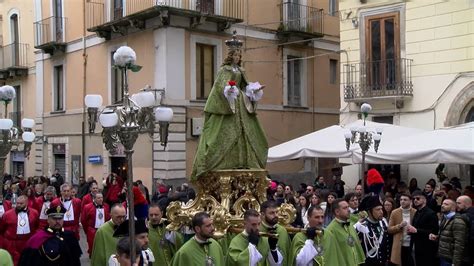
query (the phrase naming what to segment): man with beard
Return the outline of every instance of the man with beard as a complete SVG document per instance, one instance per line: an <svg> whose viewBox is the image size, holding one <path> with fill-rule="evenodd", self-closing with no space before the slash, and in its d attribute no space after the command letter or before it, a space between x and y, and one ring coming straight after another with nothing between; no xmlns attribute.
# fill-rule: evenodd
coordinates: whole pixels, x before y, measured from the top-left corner
<svg viewBox="0 0 474 266"><path fill-rule="evenodd" d="M114 230L117 229L120 224L124 222L126 214L125 209L121 204L116 204L111 207L111 219L98 228L95 235L92 252L91 259L91 265L107 265L109 257L116 252L115 248L117 243L117 239L113 237Z"/></svg>
<svg viewBox="0 0 474 266"><path fill-rule="evenodd" d="M15 209L8 210L3 216L0 225L0 233L3 237L3 248L7 250L12 256L14 263L17 265L21 254L28 240L36 231L38 227L38 213L35 209L27 207L28 198L24 195L20 195L17 200Z"/></svg>
<svg viewBox="0 0 474 266"><path fill-rule="evenodd" d="M273 201L267 201L263 202L261 206L262 222L260 226L260 232L268 233L273 234L278 234L278 241L277 245L283 257L283 266L290 265L289 258L289 254L291 242L287 231L284 227L278 224L278 206L277 202Z"/></svg>
<svg viewBox="0 0 474 266"><path fill-rule="evenodd" d="M342 199L336 199L333 203L333 213L335 217L328 226L324 232L330 240L332 244L326 248L326 251L324 256L326 265L358 265L364 263L365 259L364 253L354 227L350 225L349 216L350 218L349 206L347 202Z"/></svg>
<svg viewBox="0 0 474 266"><path fill-rule="evenodd" d="M467 258L466 249L468 229L466 221L460 215L455 213L456 207L456 203L450 199L445 199L441 206L441 211L443 215L440 225L439 235L433 234L429 234L429 239L433 241L439 240L438 254L440 258L440 266L456 265L462 265L463 260L466 256Z"/></svg>
<svg viewBox="0 0 474 266"><path fill-rule="evenodd" d="M290 265L311 265L318 266L324 264L324 256L325 251L331 243L327 235L323 234L324 214L323 209L318 206L311 206L307 213L309 227L307 228L305 232L299 232L293 237L290 256L291 258Z"/></svg>
<svg viewBox="0 0 474 266"><path fill-rule="evenodd" d="M30 266L34 265L41 266L45 265L56 266L80 266L80 259L82 252L78 241L75 237L73 232L63 230L63 218L66 210L62 205L52 206L47 210L48 220L48 226L44 229L40 230L29 239L25 249L21 256L19 264L21 266Z"/></svg>
<svg viewBox="0 0 474 266"><path fill-rule="evenodd" d="M360 206L361 210L367 211L368 217L358 222L354 225L359 236L366 258L364 266L385 266L390 258L390 253L391 249L389 241L388 226L386 221L383 216L383 205L378 194L372 194L363 198Z"/></svg>
<svg viewBox="0 0 474 266"><path fill-rule="evenodd" d="M95 194L99 192L99 189L96 181L91 181L93 182L89 183L89 193L88 193L82 198L81 205L81 209L83 209L87 204L92 203Z"/></svg>
<svg viewBox="0 0 474 266"><path fill-rule="evenodd" d="M172 264L174 266L199 266L203 265L210 266L212 265L217 266L224 265L224 257L221 246L212 238L215 229L213 223L213 221L207 213L203 212L199 212L192 218L192 226L195 233L195 236L186 242L178 251L174 256Z"/></svg>
<svg viewBox="0 0 474 266"><path fill-rule="evenodd" d="M469 256L466 257L463 263L464 266L470 265L474 265L474 207L472 207L472 200L469 196L463 195L456 199L457 210L464 218L468 223L468 227L469 229L468 236L469 234L467 247Z"/></svg>
<svg viewBox="0 0 474 266"><path fill-rule="evenodd" d="M157 203L152 203L149 208L149 223L148 227L149 231L150 248L154 254L156 265L169 265L171 262L174 255L177 251L183 244L183 238L181 234L175 231L170 231L166 230L166 225L164 220L162 219L163 215L161 208Z"/></svg>
<svg viewBox="0 0 474 266"><path fill-rule="evenodd" d="M139 219L134 221L135 225L135 239L138 243L141 251L140 256L140 262L137 266L152 266L155 261L154 254L148 246L149 245L148 230L146 223L144 219ZM112 236L117 237L129 237L129 219L120 224L119 226ZM114 256L112 254L111 258Z"/></svg>
<svg viewBox="0 0 474 266"><path fill-rule="evenodd" d="M110 213L109 206L104 202L102 193L95 193L93 202L86 205L83 207L81 215L81 222L82 226L87 238L88 247L88 251L89 257L92 253L92 250L94 239L97 229L110 219Z"/></svg>
<svg viewBox="0 0 474 266"><path fill-rule="evenodd" d="M424 193L416 191L412 194L413 198L414 206L417 210L413 218L413 224L407 226L407 231L411 236L411 244L415 251L415 265L438 265L437 259L435 255L437 252L437 243L429 240L429 235L438 233L439 228L437 215L432 209L427 206L427 199Z"/></svg>
<svg viewBox="0 0 474 266"><path fill-rule="evenodd" d="M34 207L39 213L39 229L45 229L48 224L48 217L47 212L55 196L55 188L52 186L48 186L45 190L43 196L36 198L35 202Z"/></svg>
<svg viewBox="0 0 474 266"><path fill-rule="evenodd" d="M247 265L251 266L260 265L282 265L283 257L277 248L277 244L278 238L270 236L266 237L261 237L260 234L259 229L261 221L260 214L256 211L251 209L244 212L244 231L233 238L230 243L228 250L227 260L226 261L228 266L243 266Z"/></svg>
<svg viewBox="0 0 474 266"><path fill-rule="evenodd" d="M412 253L412 249L410 245L411 240L411 236L407 233L407 225L411 225L413 222L413 218L417 210L411 207L412 200L411 196L407 193L400 194L400 208L395 209L391 214L389 222L389 226L388 230L389 234L393 235L393 241L390 260L392 264L407 266L413 266L414 264Z"/></svg>
<svg viewBox="0 0 474 266"><path fill-rule="evenodd" d="M79 234L79 225L81 209L81 200L77 198L72 198L71 191L72 188L70 184L65 183L60 186L61 193L61 197L54 199L52 202L53 205L56 206L60 204L67 210L64 216L64 229L74 232L78 240L80 239Z"/></svg>

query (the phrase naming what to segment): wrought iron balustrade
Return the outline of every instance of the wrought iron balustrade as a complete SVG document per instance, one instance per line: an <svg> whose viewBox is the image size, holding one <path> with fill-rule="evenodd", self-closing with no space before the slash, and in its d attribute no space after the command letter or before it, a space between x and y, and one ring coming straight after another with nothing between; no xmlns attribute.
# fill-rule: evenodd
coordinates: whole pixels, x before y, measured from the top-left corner
<svg viewBox="0 0 474 266"><path fill-rule="evenodd" d="M309 34L318 35L323 35L324 10L314 7L303 5L297 3L289 2L285 2L280 5L281 6L280 10L282 21L279 30L281 32L305 33Z"/></svg>
<svg viewBox="0 0 474 266"><path fill-rule="evenodd" d="M353 101L378 97L400 97L413 95L413 86L411 73L411 69L413 60L404 58L398 59L373 61L350 64L343 65L343 73L344 99L347 101Z"/></svg>
<svg viewBox="0 0 474 266"><path fill-rule="evenodd" d="M65 51L66 43L66 30L67 18L64 17L52 16L36 22L34 23L35 37L35 48L40 49L47 53L53 54L55 50Z"/></svg>
<svg viewBox="0 0 474 266"><path fill-rule="evenodd" d="M28 48L29 48L28 44L22 43L14 43L0 47L0 70L16 69L27 68L28 66Z"/></svg>

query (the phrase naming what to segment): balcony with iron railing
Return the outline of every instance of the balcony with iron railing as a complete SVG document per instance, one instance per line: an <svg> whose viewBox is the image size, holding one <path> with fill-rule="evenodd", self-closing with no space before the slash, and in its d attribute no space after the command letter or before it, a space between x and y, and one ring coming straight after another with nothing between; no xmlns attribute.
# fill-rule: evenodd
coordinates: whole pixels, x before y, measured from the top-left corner
<svg viewBox="0 0 474 266"><path fill-rule="evenodd" d="M35 48L43 50L46 53L53 54L57 51L64 52L66 47L66 31L67 19L64 17L53 16L36 22L34 23L35 37Z"/></svg>
<svg viewBox="0 0 474 266"><path fill-rule="evenodd" d="M113 33L118 33L125 36L129 30L141 30L147 27L146 21L151 19L158 18L162 26L173 25L173 17L189 19L189 23L182 23L183 19L178 19L176 23L181 27L194 28L201 24L208 22L215 23L216 27L216 31L223 31L233 24L243 22L245 6L245 0L127 0L123 2L119 1L114 7L114 1L98 0L91 0L86 2L86 26L89 32L94 32L99 36L107 39L111 38ZM157 26L155 22L153 27ZM108 5L112 2L112 6Z"/></svg>
<svg viewBox="0 0 474 266"><path fill-rule="evenodd" d="M413 60L409 59L401 58L396 59L356 63L352 64L345 64L343 67L343 72L344 100L347 102L357 102L379 98L404 98L413 96L413 86L411 74L411 69Z"/></svg>
<svg viewBox="0 0 474 266"><path fill-rule="evenodd" d="M280 38L297 37L306 39L309 38L322 37L324 34L323 30L324 16L324 10L318 8L291 2L285 2L280 5L280 11L281 23L278 29L278 35Z"/></svg>
<svg viewBox="0 0 474 266"><path fill-rule="evenodd" d="M14 43L0 47L0 79L4 80L8 78L11 78L19 76L23 76L27 74L28 70L28 44L22 43Z"/></svg>

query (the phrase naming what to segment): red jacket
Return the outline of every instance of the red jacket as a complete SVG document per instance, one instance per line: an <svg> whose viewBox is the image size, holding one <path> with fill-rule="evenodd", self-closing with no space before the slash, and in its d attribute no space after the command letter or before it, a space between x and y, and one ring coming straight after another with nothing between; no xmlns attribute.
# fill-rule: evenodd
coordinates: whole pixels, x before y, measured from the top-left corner
<svg viewBox="0 0 474 266"><path fill-rule="evenodd" d="M91 193L87 193L82 199L81 204L81 209L83 210L85 206L93 201Z"/></svg>
<svg viewBox="0 0 474 266"><path fill-rule="evenodd" d="M82 208L81 218L81 222L82 226L87 238L88 247L88 251L89 255L91 255L94 239L97 229L96 227L95 229L96 215L96 207L94 203L90 203L86 205L85 205L83 209ZM104 222L107 222L110 218L110 209L108 205L109 204L104 203L103 205L104 213Z"/></svg>
<svg viewBox="0 0 474 266"><path fill-rule="evenodd" d="M68 230L74 232L78 240L80 239L79 234L79 225L81 210L81 200L77 198L72 198L72 204L71 208L73 208L74 216L74 220L72 221L64 221L64 225L63 226L64 230ZM51 204L56 207L58 204L62 204L61 198L57 198L53 200ZM65 219L67 214L66 212L65 217Z"/></svg>
<svg viewBox="0 0 474 266"><path fill-rule="evenodd" d="M146 199L141 191L137 186L133 186L133 191L132 189L134 196L134 206L137 205L143 204L147 204L148 202L147 203Z"/></svg>
<svg viewBox="0 0 474 266"><path fill-rule="evenodd" d="M121 194L124 184L124 183L123 179L119 176L118 177L117 175L115 184L108 178L107 177L106 184L107 188L107 192L104 199L110 202L119 202L119 195Z"/></svg>
<svg viewBox="0 0 474 266"><path fill-rule="evenodd" d="M0 233L4 239L3 248L9 252L12 256L15 265L17 265L20 257L21 253L25 247L28 240L36 231L38 227L38 212L34 209L29 208L27 211L30 229L30 233L26 234L18 235L17 230L18 216L15 209L11 209L7 211L4 215L1 220L0 227Z"/></svg>
<svg viewBox="0 0 474 266"><path fill-rule="evenodd" d="M38 211L39 217L39 229L44 229L48 224L47 220L47 216L46 211L50 208L45 208L43 211L43 219L41 218L42 214L43 205L45 201L44 196L40 196L42 197L37 197L35 201L34 208ZM51 201L52 202L53 202L55 198L53 197Z"/></svg>

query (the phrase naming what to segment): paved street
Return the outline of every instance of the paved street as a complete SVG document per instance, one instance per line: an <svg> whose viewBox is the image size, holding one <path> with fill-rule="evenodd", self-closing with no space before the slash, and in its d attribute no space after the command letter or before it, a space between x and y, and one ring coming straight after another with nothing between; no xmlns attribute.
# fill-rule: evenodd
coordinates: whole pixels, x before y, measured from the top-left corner
<svg viewBox="0 0 474 266"><path fill-rule="evenodd" d="M86 236L81 226L80 233L80 244L83 254L81 258L81 265L84 266L90 266L90 261L89 256L87 252L87 243Z"/></svg>

